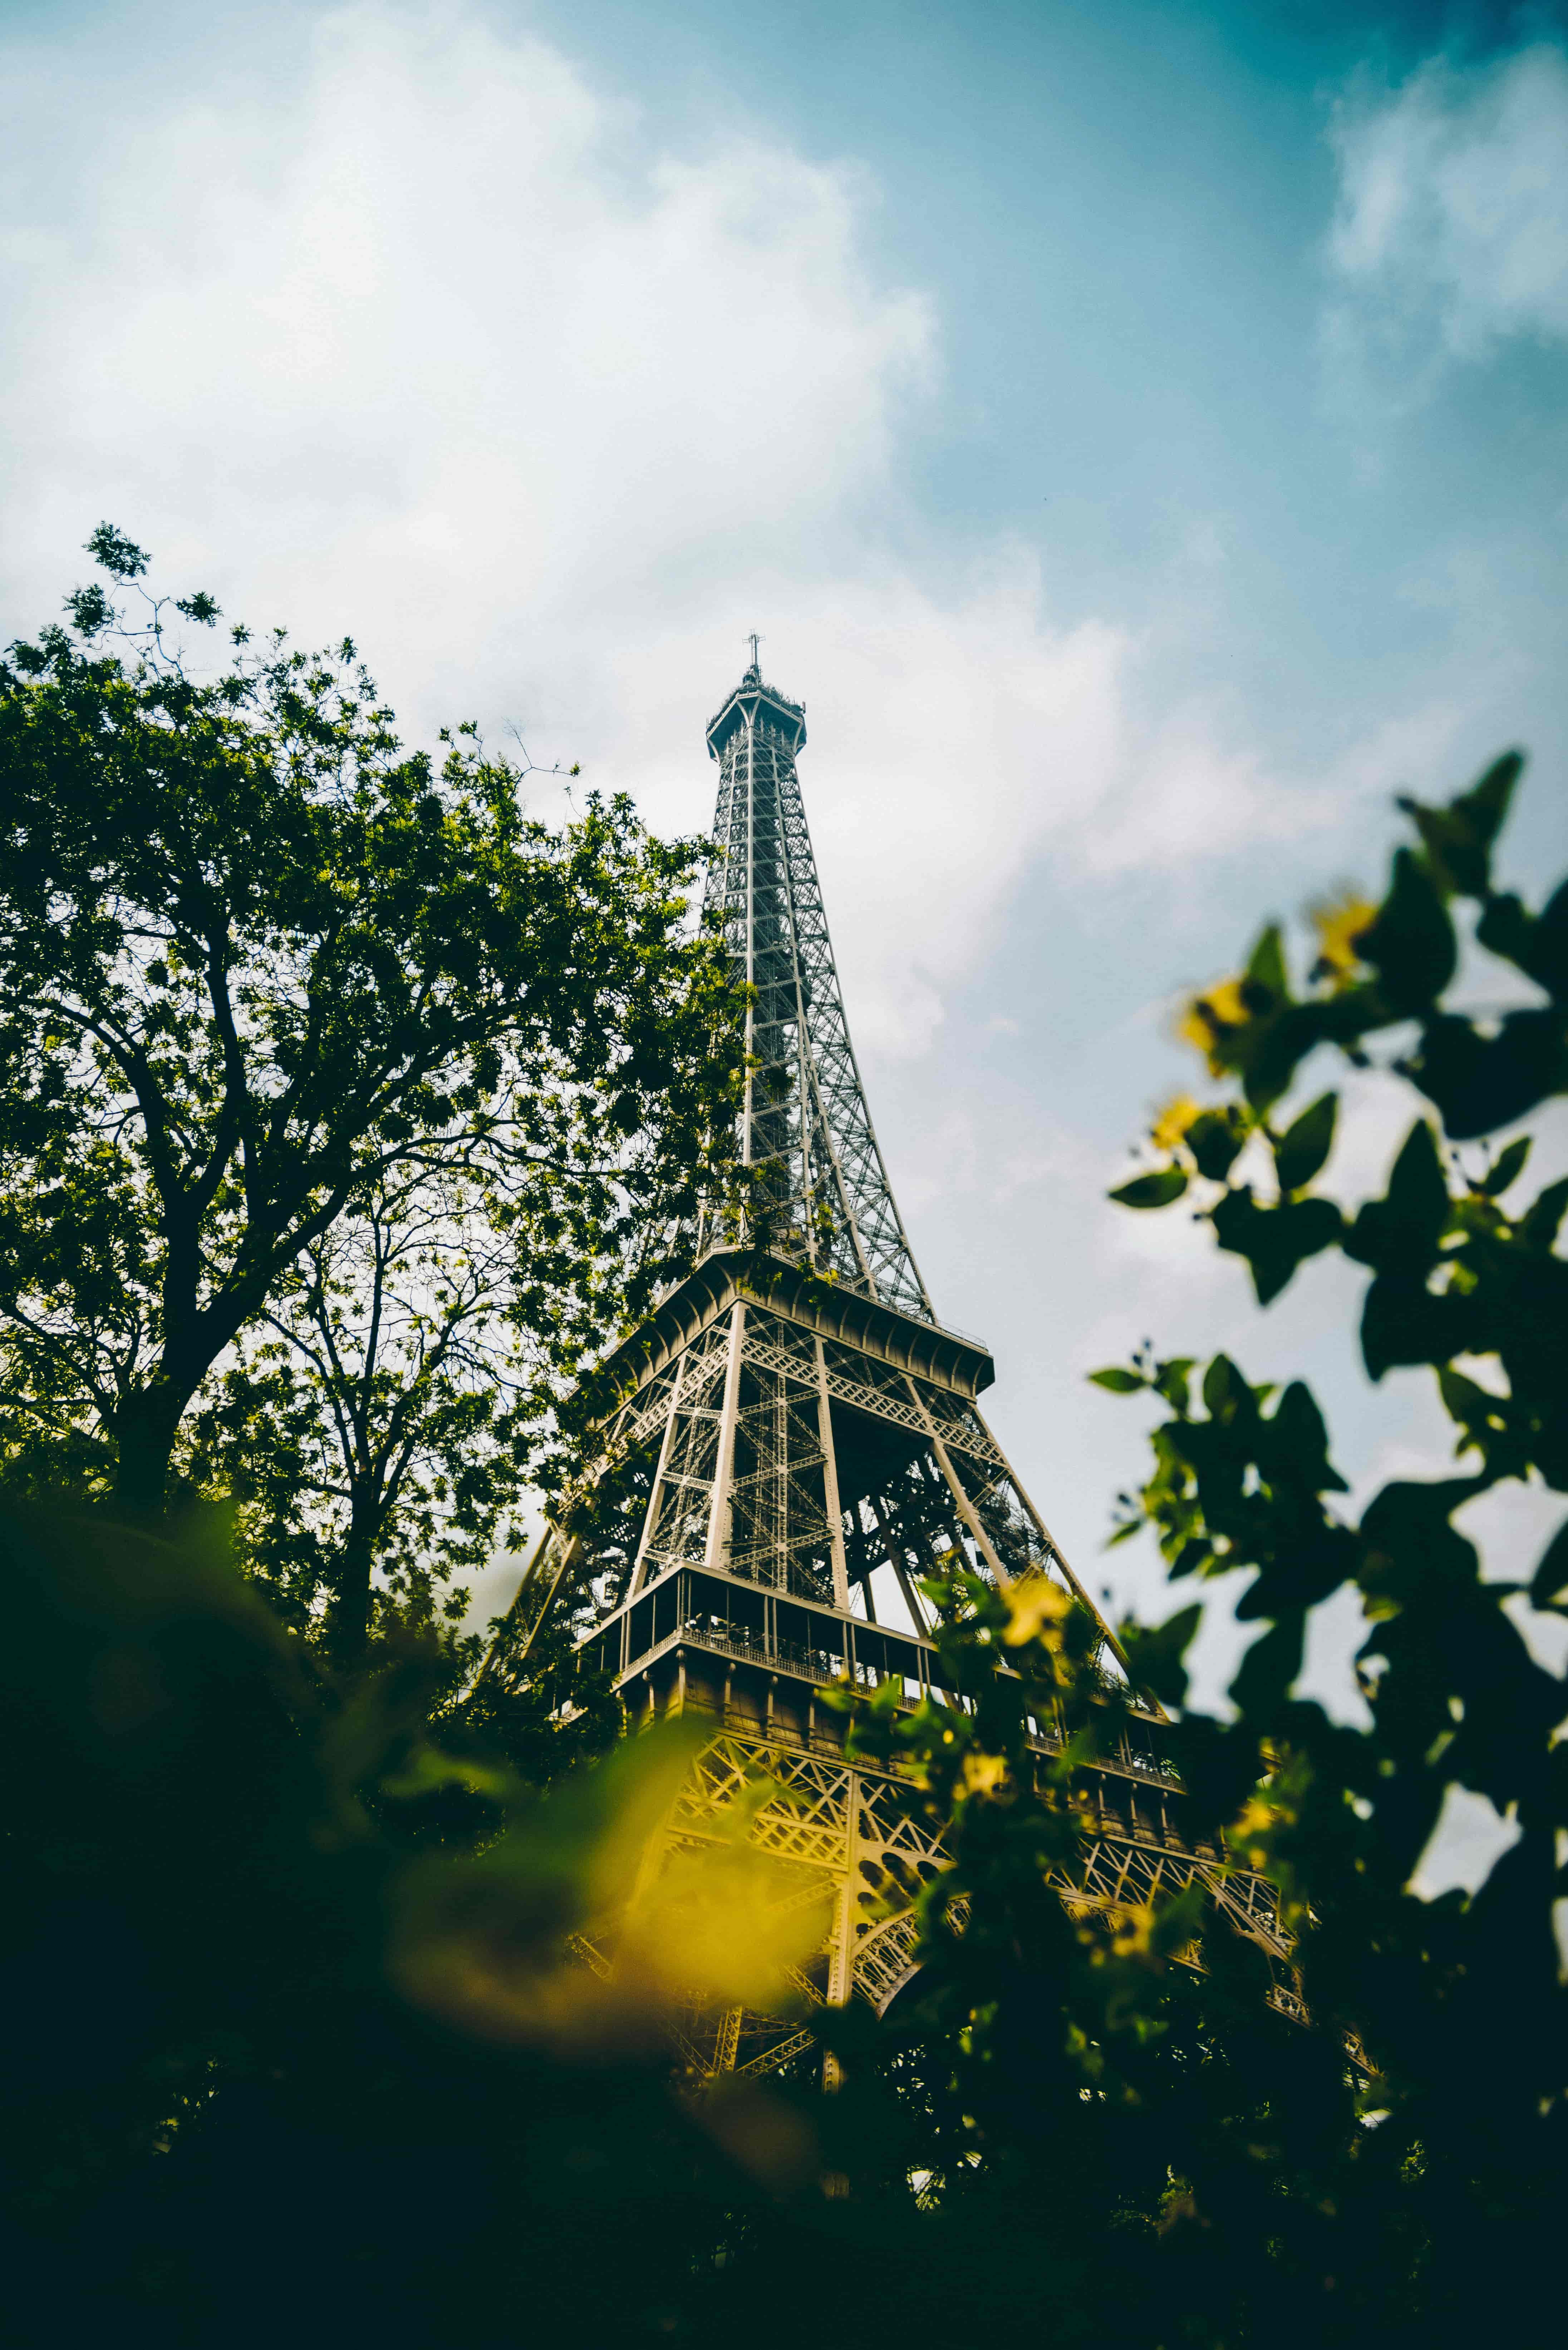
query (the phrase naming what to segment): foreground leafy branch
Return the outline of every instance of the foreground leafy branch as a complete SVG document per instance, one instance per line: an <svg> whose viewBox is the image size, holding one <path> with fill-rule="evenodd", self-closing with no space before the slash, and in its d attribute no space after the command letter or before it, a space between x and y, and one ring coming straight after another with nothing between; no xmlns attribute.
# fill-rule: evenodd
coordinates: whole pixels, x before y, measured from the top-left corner
<svg viewBox="0 0 1568 2350"><path fill-rule="evenodd" d="M1156 1122L1153 1167L1113 1195L1139 1211L1194 1201L1223 1249L1246 1260L1261 1304L1278 1296L1306 1258L1334 1249L1369 1274L1360 1313L1360 1352L1374 1381L1397 1367L1428 1368L1454 1431L1457 1468L1429 1480L1397 1479L1351 1520L1320 1409L1305 1384L1251 1385L1231 1360L1140 1357L1095 1375L1113 1393L1147 1393L1168 1410L1153 1432L1153 1473L1126 1505L1121 1535L1151 1525L1174 1578L1251 1575L1236 1613L1264 1627L1235 1675L1229 1723L1187 1713L1173 1740L1188 1783L1229 1830L1235 1853L1283 1888L1309 2009L1375 2068L1362 2099L1407 2184L1402 2222L1421 2250L1410 2304L1459 2336L1483 2322L1487 2279L1533 2277L1565 2176L1568 2010L1561 1936L1568 1682L1544 1664L1540 1619L1568 1613L1568 1530L1490 1577L1455 1514L1501 1486L1568 1492L1568 1265L1557 1250L1568 1179L1524 1191L1531 1140L1506 1129L1568 1088L1568 883L1535 911L1492 883L1492 857L1522 763L1511 754L1446 807L1404 802L1417 839L1397 852L1383 901L1320 910L1315 960L1298 987L1278 928L1265 929L1241 972L1196 998L1184 1023L1221 1096L1204 1107L1185 1097ZM1292 1088L1324 1049L1424 1097L1437 1114L1412 1123L1380 1195L1354 1207L1327 1191L1340 1101L1333 1089L1293 1111ZM1367 1627L1356 1661L1367 1727L1346 1729L1293 1694L1309 1611L1346 1587L1357 1594ZM1424 1899L1411 1880L1456 1789L1487 1799L1512 1834L1479 1892ZM1128 1632L1133 1668L1179 1706L1197 1607L1155 1633ZM1511 1009L1469 1009L1459 914L1469 906L1475 944L1513 998Z"/></svg>

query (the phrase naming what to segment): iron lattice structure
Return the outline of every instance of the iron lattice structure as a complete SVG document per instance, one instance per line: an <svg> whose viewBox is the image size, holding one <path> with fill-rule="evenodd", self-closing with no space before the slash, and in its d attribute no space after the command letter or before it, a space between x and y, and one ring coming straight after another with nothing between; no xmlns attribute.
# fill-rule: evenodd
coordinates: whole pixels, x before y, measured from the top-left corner
<svg viewBox="0 0 1568 2350"><path fill-rule="evenodd" d="M1001 1583L1042 1574L1073 1593L1100 1627L1099 1669L1126 1686L1117 1646L987 1427L975 1400L994 1378L985 1347L939 1323L896 1207L851 1045L796 771L805 711L763 681L754 660L706 731L720 772L710 901L752 994L739 1149L753 1185L751 1230L702 1232L698 1263L604 1368L619 1403L601 1427L604 1477L587 1561L580 1538L548 1533L518 1601L535 1622L568 1571L588 1572L603 1614L578 1652L584 1665L611 1671L633 1723L699 1709L715 1731L667 1825L673 1844L716 1840L741 1787L762 1773L774 1786L751 1831L777 1861L780 1903L818 1902L830 1921L817 1962L796 1985L805 2002L865 1997L882 2011L914 1971L914 1897L945 1856L901 1781L845 1759L841 1714L816 1702L824 1688L898 1681L912 1704L939 1674L921 1580L962 1566ZM1160 1708L1134 1701L1135 1736L1090 1776L1096 1831L1058 1890L1075 1910L1112 1910L1201 1878L1214 1902L1274 1960L1278 2002L1293 2002L1272 1887L1231 1868L1161 1753ZM795 2017L692 2012L681 2026L683 2054L697 2074L774 2069L809 2047L810 2029Z"/></svg>
<svg viewBox="0 0 1568 2350"><path fill-rule="evenodd" d="M757 1066L748 1082L741 1138L742 1161L757 1170L758 1191L771 1211L771 1239L854 1288L928 1322L937 1320L898 1211L868 1112L845 1014L794 762L805 738L804 709L766 687L754 666L710 725L707 742L721 768L713 838L723 853L711 868L707 906L720 920L735 964L755 993L747 1025L747 1050Z"/></svg>

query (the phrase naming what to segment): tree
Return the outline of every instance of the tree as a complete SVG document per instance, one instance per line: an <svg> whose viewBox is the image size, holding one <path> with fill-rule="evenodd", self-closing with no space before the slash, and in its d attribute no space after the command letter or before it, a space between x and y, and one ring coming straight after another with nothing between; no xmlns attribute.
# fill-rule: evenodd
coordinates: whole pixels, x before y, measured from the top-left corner
<svg viewBox="0 0 1568 2350"><path fill-rule="evenodd" d="M653 1200L677 1229L732 1097L741 1049L721 944L685 920L697 847L651 839L625 798L597 798L557 830L521 812L516 772L485 753L471 725L445 733L442 764L401 745L351 642L306 657L275 631L258 650L239 627L222 673L197 678L170 638L167 602L151 600L138 629L98 584L68 599L72 624L12 646L0 669L0 1284L11 1451L25 1460L66 1443L88 1451L126 1511L160 1508L183 1417L213 1367L280 1296L300 1303L299 1271L352 1205L362 1237L374 1199L410 1198L419 1182L472 1184L493 1199L511 1239L516 1301L607 1300L602 1263ZM134 589L148 558L106 524L88 544L113 585ZM218 608L200 593L175 607L192 624L213 626Z"/></svg>
<svg viewBox="0 0 1568 2350"><path fill-rule="evenodd" d="M468 1170L385 1173L302 1251L257 1322L236 1341L233 1359L193 1407L179 1465L199 1487L231 1493L240 1504L241 1555L300 1627L327 1629L340 1659L356 1659L370 1638L378 1584L401 1626L437 1628L462 1617L468 1592L452 1579L483 1567L527 1483L545 1343L519 1315L518 1230L497 1223L492 1201ZM579 1316L595 1317L587 1232L575 1293ZM561 1298L553 1339L560 1350L573 1298Z"/></svg>

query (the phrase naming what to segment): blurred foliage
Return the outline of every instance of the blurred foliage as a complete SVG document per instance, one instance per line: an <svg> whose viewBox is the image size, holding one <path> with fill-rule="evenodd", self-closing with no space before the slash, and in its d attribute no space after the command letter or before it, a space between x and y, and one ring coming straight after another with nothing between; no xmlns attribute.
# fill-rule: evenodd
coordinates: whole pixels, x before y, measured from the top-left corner
<svg viewBox="0 0 1568 2350"><path fill-rule="evenodd" d="M651 1881L623 1915L613 1981L579 1963L568 1946L625 1893L691 1750L679 1725L543 1794L529 1791L495 1743L460 1721L432 1742L428 1650L354 1684L336 1683L227 1565L192 1543L23 1510L3 1532L8 1637L4 1652L7 2059L4 2076L6 2339L250 2342L288 2331L306 2340L506 2340L554 2321L597 2341L631 2322L652 2334L684 2290L693 2243L720 2239L732 2204L794 2178L810 2132L786 2111L758 2116L745 2089L699 2111L671 2097L659 2006L672 1980L721 1998L774 1995L782 1954L756 1929L755 1865L740 1846L684 1882Z"/></svg>
<svg viewBox="0 0 1568 2350"><path fill-rule="evenodd" d="M1136 1210L1193 1201L1222 1248L1245 1259L1261 1305L1280 1295L1307 1258L1335 1250L1367 1273L1358 1336L1367 1375L1426 1368L1455 1436L1448 1473L1390 1482L1352 1519L1321 1409L1304 1383L1251 1384L1231 1360L1140 1357L1096 1375L1113 1393L1144 1393L1162 1407L1149 1481L1126 1502L1121 1534L1153 1527L1173 1578L1251 1573L1236 1615L1262 1627L1231 1683L1230 1721L1186 1713L1171 1742L1187 1783L1242 1858L1282 1887L1314 2033L1362 2051L1361 2121L1337 2158L1311 2306L1341 2312L1378 2261L1405 2279L1400 2306L1376 2322L1382 2339L1461 2338L1551 2291L1549 2251L1568 2180L1565 1687L1558 1625L1568 1607L1568 1532L1538 1535L1542 1556L1494 1558L1490 1575L1456 1513L1510 1487L1537 1496L1530 1522L1549 1528L1568 1480L1568 1267L1557 1248L1568 1179L1527 1190L1530 1137L1508 1129L1568 1088L1568 882L1535 910L1493 883L1493 856L1522 764L1510 754L1447 806L1402 802L1417 837L1398 850L1380 904L1344 899L1314 911L1316 953L1297 983L1279 929L1264 930L1241 972L1194 999L1182 1026L1221 1090L1210 1105L1173 1104L1150 1136L1157 1164L1114 1195ZM1298 1107L1293 1093L1337 1054L1389 1097L1424 1096L1379 1195L1353 1206L1330 1191L1341 1101L1332 1087ZM1294 1694L1310 1609L1354 1593L1366 1629L1355 1661L1366 1726L1349 1728ZM1495 1808L1499 1852L1479 1889L1423 1898L1418 1869L1440 1823L1467 1794ZM1133 1670L1178 1707L1199 1609L1189 1605L1160 1630L1127 1635ZM1195 2189L1195 2223L1213 2217Z"/></svg>

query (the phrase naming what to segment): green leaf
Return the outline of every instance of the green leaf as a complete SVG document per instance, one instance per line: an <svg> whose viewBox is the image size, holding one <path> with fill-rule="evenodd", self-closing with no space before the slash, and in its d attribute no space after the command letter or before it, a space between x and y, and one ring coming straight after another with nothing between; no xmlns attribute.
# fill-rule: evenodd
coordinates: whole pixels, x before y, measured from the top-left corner
<svg viewBox="0 0 1568 2350"><path fill-rule="evenodd" d="M1568 1612L1568 1521L1553 1536L1539 1564L1530 1586L1529 1595L1531 1604L1537 1608Z"/></svg>
<svg viewBox="0 0 1568 2350"><path fill-rule="evenodd" d="M1454 1368L1451 1361L1439 1358L1436 1364L1438 1388L1444 1407L1461 1432L1455 1449L1458 1457L1473 1451L1479 1453L1490 1477L1525 1474L1528 1445L1514 1410L1512 1395L1497 1395ZM1459 1335L1444 1329L1441 1336Z"/></svg>
<svg viewBox="0 0 1568 2350"><path fill-rule="evenodd" d="M1170 1746L1198 1815L1215 1820L1232 1819L1258 1781L1259 1762L1256 1737L1242 1724L1222 1724L1206 1714L1189 1713L1170 1733Z"/></svg>
<svg viewBox="0 0 1568 2350"><path fill-rule="evenodd" d="M1134 1686L1149 1692L1164 1705L1179 1707L1185 1702L1189 1679L1183 1659L1200 1625L1203 1611L1200 1602L1186 1606L1158 1627L1127 1627L1123 1636Z"/></svg>
<svg viewBox="0 0 1568 2350"><path fill-rule="evenodd" d="M1418 1013L1429 1008L1451 978L1458 956L1452 922L1430 876L1412 851L1401 848L1395 856L1391 889L1361 944L1365 960L1377 972L1381 994L1395 1013Z"/></svg>
<svg viewBox="0 0 1568 2350"><path fill-rule="evenodd" d="M1340 1211L1332 1201L1315 1198L1269 1208L1255 1203L1249 1185L1229 1191L1211 1214L1220 1247L1245 1258L1251 1267L1259 1303L1266 1305L1282 1291L1302 1262L1336 1242L1343 1229Z"/></svg>
<svg viewBox="0 0 1568 2350"><path fill-rule="evenodd" d="M1195 1358L1175 1357L1159 1365L1154 1385L1157 1392L1179 1412L1185 1413L1189 1407L1189 1376L1194 1367Z"/></svg>
<svg viewBox="0 0 1568 2350"><path fill-rule="evenodd" d="M1476 1188L1484 1195L1490 1198L1499 1198L1509 1190L1522 1170L1531 1151L1532 1138L1524 1135L1507 1146Z"/></svg>
<svg viewBox="0 0 1568 2350"><path fill-rule="evenodd" d="M1528 1247L1545 1253L1552 1248L1564 1214L1568 1210L1568 1178L1563 1178L1543 1189L1527 1212L1520 1227L1521 1237Z"/></svg>
<svg viewBox="0 0 1568 2350"><path fill-rule="evenodd" d="M1224 1180L1245 1143L1251 1127L1239 1105L1228 1105L1202 1112L1189 1126L1183 1139L1201 1176L1211 1180Z"/></svg>
<svg viewBox="0 0 1568 2350"><path fill-rule="evenodd" d="M1346 1255L1380 1272L1397 1270L1423 1278L1437 1259L1439 1243L1449 1221L1451 1204L1433 1129L1422 1119L1412 1128L1397 1158L1384 1199L1365 1202L1344 1242Z"/></svg>
<svg viewBox="0 0 1568 2350"><path fill-rule="evenodd" d="M1490 1416L1494 1415L1507 1399L1497 1397L1446 1362L1439 1366L1438 1376L1440 1397L1449 1417L1461 1426L1484 1422Z"/></svg>
<svg viewBox="0 0 1568 2350"><path fill-rule="evenodd" d="M1555 1009L1508 1014L1493 1035L1483 1035L1469 1020L1443 1014L1425 1024L1417 1052L1407 1065L1407 1073L1440 1111L1446 1131L1456 1140L1472 1139L1512 1123L1552 1095L1568 1089L1568 1039L1563 1012Z"/></svg>
<svg viewBox="0 0 1568 2350"><path fill-rule="evenodd" d="M1539 915L1532 914L1513 893L1490 897L1477 926L1477 941L1490 952L1510 962L1533 980L1559 1003L1568 995L1568 881L1560 885Z"/></svg>
<svg viewBox="0 0 1568 2350"><path fill-rule="evenodd" d="M1506 816L1524 762L1521 754L1512 750L1497 760L1469 789L1441 808L1431 808L1404 796L1397 804L1416 821L1436 881L1444 893L1480 899L1489 889L1490 852Z"/></svg>
<svg viewBox="0 0 1568 2350"><path fill-rule="evenodd" d="M1292 1609L1249 1648L1230 1687L1230 1696L1243 1718L1267 1720L1284 1700L1302 1667L1304 1629L1304 1609Z"/></svg>
<svg viewBox="0 0 1568 2350"><path fill-rule="evenodd" d="M1184 1170L1173 1167L1136 1178L1108 1194L1112 1201L1133 1209L1157 1209L1171 1203L1186 1191L1189 1179Z"/></svg>
<svg viewBox="0 0 1568 2350"><path fill-rule="evenodd" d="M1286 949L1277 922L1273 920L1261 935L1246 963L1246 978L1242 993L1248 996L1248 1010L1255 1015L1291 1001L1291 977L1286 970ZM1266 1001L1253 1001L1253 996L1265 996Z"/></svg>
<svg viewBox="0 0 1568 2350"><path fill-rule="evenodd" d="M1449 1606L1454 1596L1473 1589L1480 1581L1480 1559L1474 1545L1450 1523L1452 1513L1481 1489L1477 1480L1457 1478L1428 1482L1414 1480L1394 1480L1381 1489L1363 1513L1361 1531L1366 1547L1360 1578L1368 1596L1403 1608L1415 1600Z"/></svg>
<svg viewBox="0 0 1568 2350"><path fill-rule="evenodd" d="M1295 1191L1310 1182L1321 1170L1332 1149L1338 1107L1338 1095L1328 1092L1299 1115L1274 1147L1277 1176L1282 1191Z"/></svg>
<svg viewBox="0 0 1568 2350"><path fill-rule="evenodd" d="M1289 1382L1272 1415L1264 1423L1268 1452L1267 1471L1271 1483L1290 1483L1315 1493L1349 1491L1346 1482L1329 1461L1327 1429L1316 1399L1302 1380Z"/></svg>
<svg viewBox="0 0 1568 2350"><path fill-rule="evenodd" d="M1257 1019L1244 1033L1234 1063L1242 1071L1246 1102L1256 1114L1268 1111L1288 1093L1300 1064L1322 1044L1335 1044L1354 1052L1364 1032L1386 1024L1387 1008L1374 982L1282 1008L1272 1017Z"/></svg>
<svg viewBox="0 0 1568 2350"><path fill-rule="evenodd" d="M1515 749L1501 755L1475 785L1450 803L1449 813L1457 823L1463 823L1480 846L1490 848L1503 827L1514 791L1525 764L1523 754Z"/></svg>
<svg viewBox="0 0 1568 2350"><path fill-rule="evenodd" d="M1112 1366L1096 1371L1088 1375L1089 1383L1095 1384L1114 1394L1126 1395L1144 1390L1149 1383L1140 1375L1126 1368Z"/></svg>
<svg viewBox="0 0 1568 2350"><path fill-rule="evenodd" d="M1211 1359L1205 1371L1201 1385L1201 1394L1205 1409L1213 1419L1223 1420L1232 1418L1243 1397L1250 1396L1249 1387L1232 1360L1221 1353Z"/></svg>
<svg viewBox="0 0 1568 2350"><path fill-rule="evenodd" d="M1404 1228L1418 1235L1417 1248L1422 1256L1434 1245L1447 1224L1451 1202L1435 1135L1428 1123L1419 1120L1412 1128L1397 1156L1391 1172L1386 1201L1391 1214Z"/></svg>
<svg viewBox="0 0 1568 2350"><path fill-rule="evenodd" d="M1398 1270L1380 1274L1370 1285L1364 1304L1361 1327L1362 1353L1369 1377L1378 1381L1391 1367L1447 1363L1454 1355L1469 1351L1475 1331L1474 1300L1457 1292L1438 1296L1427 1289L1424 1274Z"/></svg>
<svg viewBox="0 0 1568 2350"><path fill-rule="evenodd" d="M64 600L74 628L85 638L91 638L109 626L116 617L115 608L102 588L96 581L86 588L75 590Z"/></svg>
<svg viewBox="0 0 1568 2350"><path fill-rule="evenodd" d="M1568 880L1559 886L1534 923L1530 939L1530 960L1521 966L1559 1003L1568 996Z"/></svg>

